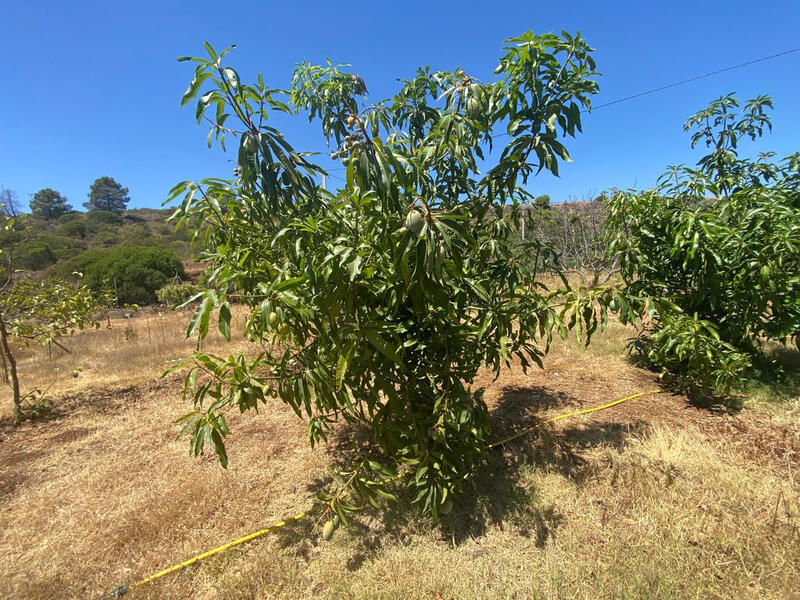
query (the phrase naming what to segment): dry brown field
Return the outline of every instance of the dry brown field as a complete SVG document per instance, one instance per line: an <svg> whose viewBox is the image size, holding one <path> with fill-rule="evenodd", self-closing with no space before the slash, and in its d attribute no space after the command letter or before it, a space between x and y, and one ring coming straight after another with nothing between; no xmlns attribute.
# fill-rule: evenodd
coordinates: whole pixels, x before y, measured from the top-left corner
<svg viewBox="0 0 800 600"><path fill-rule="evenodd" d="M796 387L766 387L751 389L732 406L697 406L682 396L668 393L644 397L598 412L541 426L535 433L490 452L451 514L436 525L422 518L406 502L365 510L349 528L340 528L330 542L323 542L312 521L302 521L129 592L126 598L238 599L307 598L453 599L738 598L800 598L800 405ZM188 314L146 310L131 319L113 318L110 326L65 340L72 354L40 348L20 351L20 374L26 387L50 387L53 409L38 420L12 425L9 391L0 395L0 599L92 598L270 524L311 505L314 491L328 481L336 440L312 451L306 440L306 424L276 399L259 412L231 419L230 466L224 471L213 457L190 457L187 440L176 440L176 419L187 411L180 375L158 378L171 360L191 352L194 343L182 338ZM481 374L497 437L567 411L586 408L659 386L655 374L631 365L622 350L631 330L613 324L587 350L572 342L557 342L542 371L507 367L498 379ZM206 349L225 354L248 346L212 336ZM84 369L76 379L68 375L76 366Z"/></svg>

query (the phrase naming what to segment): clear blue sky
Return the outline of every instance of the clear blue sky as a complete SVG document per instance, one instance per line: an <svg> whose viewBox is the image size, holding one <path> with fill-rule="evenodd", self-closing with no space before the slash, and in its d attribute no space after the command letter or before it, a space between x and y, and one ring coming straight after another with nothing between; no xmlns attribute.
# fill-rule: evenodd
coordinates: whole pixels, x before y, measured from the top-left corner
<svg viewBox="0 0 800 600"><path fill-rule="evenodd" d="M201 55L204 39L219 47L238 44L230 59L244 79L253 79L259 70L271 87L286 87L295 62L302 60L348 62L364 77L374 100L393 94L397 78L410 76L419 65L450 69L460 66L473 75L489 80L504 39L528 29L538 32L579 30L596 50L601 92L594 100L597 104L777 52L800 47L800 1L752 2L730 0L719 2L496 2L337 2L66 2L5 0L1 13L4 25L0 43L0 185L16 191L23 205L36 190L52 186L80 208L94 179L108 174L130 189L131 207L159 207L169 188L179 180L230 175L232 167L220 149L208 150L205 143L206 128L196 128L192 109L179 109L179 100L191 76L192 66L175 60L178 55ZM535 193L547 193L556 201L614 187L650 186L667 164L693 163L699 153L691 151L681 127L686 117L724 93L737 92L742 99L766 92L775 99L774 133L753 150L773 149L782 155L800 149L800 52L585 114L583 135L567 144L575 162L562 168L560 179L542 174L530 186ZM292 144L300 150L325 150L318 128L298 119L283 130Z"/></svg>

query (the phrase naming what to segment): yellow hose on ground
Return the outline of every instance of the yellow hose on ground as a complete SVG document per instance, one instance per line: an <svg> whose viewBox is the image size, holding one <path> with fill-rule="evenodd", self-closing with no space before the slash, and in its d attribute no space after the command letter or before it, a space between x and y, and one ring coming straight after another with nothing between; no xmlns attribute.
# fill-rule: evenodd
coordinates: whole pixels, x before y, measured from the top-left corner
<svg viewBox="0 0 800 600"><path fill-rule="evenodd" d="M610 408L633 399L648 395L661 393L668 390L657 389L639 393L617 400L601 406L585 409L563 414L546 420L501 440L488 445L487 448L493 448L523 436L533 431L542 425L564 419Z"/></svg>
<svg viewBox="0 0 800 600"><path fill-rule="evenodd" d="M131 589L144 585L168 574L175 572L220 552L248 542L262 536L273 532L293 522L298 521L311 515L314 508L294 515L265 528L242 537L163 570L131 584L126 584L117 588L112 592L103 596L97 600L110 600L121 597ZM530 433L542 425L560 420L606 409L637 398L647 395L657 394L668 390L659 389L634 394L601 406L570 412L548 419L496 442L489 444L487 448L494 448ZM388 479L382 483L401 478L399 475Z"/></svg>

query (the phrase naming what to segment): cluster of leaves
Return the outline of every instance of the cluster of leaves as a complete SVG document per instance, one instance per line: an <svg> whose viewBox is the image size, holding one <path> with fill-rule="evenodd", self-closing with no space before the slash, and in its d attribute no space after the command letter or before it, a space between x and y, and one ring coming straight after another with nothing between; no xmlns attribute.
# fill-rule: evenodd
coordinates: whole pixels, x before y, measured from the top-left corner
<svg viewBox="0 0 800 600"><path fill-rule="evenodd" d="M53 279L42 281L22 279L0 295L0 306L6 326L10 335L24 344L33 343L47 345L87 327L98 328L100 323L92 318L113 298L109 296L97 296L86 286L73 284L63 280Z"/></svg>
<svg viewBox="0 0 800 600"><path fill-rule="evenodd" d="M642 192L616 192L607 201L612 242L611 251L619 257L623 277L631 295L649 306L648 325L634 345L656 366L674 374L682 385L704 392L722 391L737 385L766 339L797 344L800 326L800 155L794 154L776 163L771 153L760 155L757 161L739 157L738 146L743 138L757 139L770 124L766 109L772 106L767 96L749 100L740 111L740 102L729 94L687 120L685 131L694 130L692 146L703 143L712 150L693 168L673 167L662 177L659 188Z"/></svg>
<svg viewBox="0 0 800 600"><path fill-rule="evenodd" d="M204 338L216 308L220 332L230 337L230 295L251 309L244 335L263 344L263 352L253 360L197 353L189 361L186 394L196 406L184 424L197 454L209 443L225 462L226 410L246 411L277 396L307 421L311 444L324 440L337 421L359 424L370 430L373 443L354 458L341 484L371 499L379 482L404 472L415 502L435 517L487 446L489 419L481 391L470 387L480 366L487 365L496 372L514 356L526 367L540 363L554 333L582 323L587 335L597 326L591 302L570 293L549 292L535 281L541 269L555 269L554 254L536 240L517 245L520 204L532 198L522 187L531 174L546 170L557 174L560 160L570 160L561 140L580 131L580 114L597 90L591 49L580 36L526 34L508 41L493 83L485 83L459 69L450 72L421 69L390 99L368 105L364 80L340 66L299 64L288 93L266 87L260 75L255 86L244 85L236 71L207 43L208 58L181 58L198 64L182 104L199 96L195 118L211 122L210 139L238 138L236 178L181 182L172 190L169 201L182 200L173 217L207 233L208 286L187 333ZM309 115L346 167L345 184L333 193L317 183L324 171L305 153L297 152L269 122L270 112ZM348 512L340 489L330 492L331 511ZM495 161L488 163L498 128L507 143Z"/></svg>
<svg viewBox="0 0 800 600"><path fill-rule="evenodd" d="M49 410L50 403L45 399L46 392L36 388L22 395L15 356L10 341L14 340L21 345L37 344L62 346L60 339L88 327L100 327L95 315L112 301L110 295L97 297L86 287L59 280L35 281L28 279L22 279L13 284L9 278L0 293L0 351L3 356L3 370L4 380L12 389L15 417L18 422L24 418L34 418ZM72 375L77 376L77 369Z"/></svg>

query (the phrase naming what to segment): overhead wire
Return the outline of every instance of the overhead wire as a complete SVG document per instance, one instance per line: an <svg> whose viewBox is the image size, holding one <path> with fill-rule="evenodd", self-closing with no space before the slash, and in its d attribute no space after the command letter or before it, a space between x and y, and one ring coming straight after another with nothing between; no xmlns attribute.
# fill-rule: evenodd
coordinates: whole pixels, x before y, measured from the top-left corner
<svg viewBox="0 0 800 600"><path fill-rule="evenodd" d="M586 113L648 95L656 93L672 88L736 69L795 53L800 51L800 47L792 49L718 69L706 73L637 93L595 106L590 109L584 108L580 113ZM503 133L493 136L496 138L508 136L508 133ZM333 171L344 170L345 167L337 167L328 170Z"/></svg>

